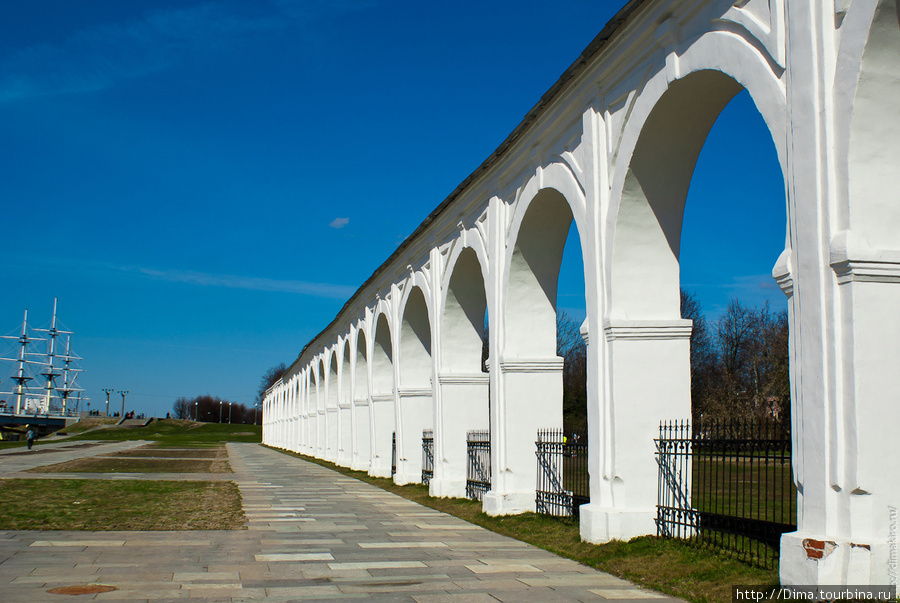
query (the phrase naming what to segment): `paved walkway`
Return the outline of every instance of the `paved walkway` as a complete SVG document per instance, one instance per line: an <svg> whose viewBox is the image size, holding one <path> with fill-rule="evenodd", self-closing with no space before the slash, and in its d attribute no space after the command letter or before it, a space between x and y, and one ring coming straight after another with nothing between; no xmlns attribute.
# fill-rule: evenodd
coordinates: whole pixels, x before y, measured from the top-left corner
<svg viewBox="0 0 900 603"><path fill-rule="evenodd" d="M229 455L248 519L247 530L176 532L82 532L0 531L0 598L4 601L63 601L67 599L107 601L159 601L189 598L209 601L290 600L304 601L334 599L393 601L416 601L420 603L517 601L601 601L605 599L666 599L621 580L422 506L327 469L254 444L228 444ZM71 597L47 593L50 588L90 584L112 585L119 590Z"/></svg>

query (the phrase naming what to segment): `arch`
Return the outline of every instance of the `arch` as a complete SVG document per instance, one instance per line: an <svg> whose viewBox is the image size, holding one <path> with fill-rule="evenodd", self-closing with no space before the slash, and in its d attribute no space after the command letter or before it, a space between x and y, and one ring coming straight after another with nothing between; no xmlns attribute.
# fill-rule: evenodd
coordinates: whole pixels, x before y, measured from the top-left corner
<svg viewBox="0 0 900 603"><path fill-rule="evenodd" d="M707 69L692 72L685 77L670 83L641 124L641 133L635 144L627 167L623 166L618 202L611 206L610 224L614 224L610 274L610 320L676 320L680 318L679 267L680 237L685 204L697 159L711 129L722 110L743 88L742 84L722 71ZM784 144L776 141L776 149Z"/></svg>
<svg viewBox="0 0 900 603"><path fill-rule="evenodd" d="M851 5L843 23L836 81L836 115L845 119L839 124L836 139L839 157L846 157L846 162L838 165L842 189L839 228L853 231L857 248L900 250L900 207L893 192L897 181L896 169L900 162L900 116L896 110L896 91L900 85L900 73L896 70L897 58L900 54L900 4L895 0L859 0ZM867 250L849 250L858 254Z"/></svg>
<svg viewBox="0 0 900 603"><path fill-rule="evenodd" d="M339 379L338 356L337 345L335 349L329 350L328 358L327 386L326 410L331 410L339 407Z"/></svg>
<svg viewBox="0 0 900 603"><path fill-rule="evenodd" d="M425 292L419 284L412 286L406 296L399 332L400 358L400 385L405 388L412 387L429 387L432 373L431 359L432 351L431 346L432 342L431 325L429 306Z"/></svg>
<svg viewBox="0 0 900 603"><path fill-rule="evenodd" d="M505 328L504 357L543 358L556 357L556 312L558 277L566 240L575 214L572 209L581 210L577 204L572 204L566 196L556 188L541 188L528 200L519 202L509 237L511 253L507 257L507 282L504 320ZM580 235L584 232L575 221ZM581 236L583 246L586 237Z"/></svg>
<svg viewBox="0 0 900 603"><path fill-rule="evenodd" d="M338 345L342 351L341 354L342 359L341 366L340 404L344 405L352 401L351 372L350 368L352 351L351 341L349 336L341 339Z"/></svg>
<svg viewBox="0 0 900 603"><path fill-rule="evenodd" d="M480 266L485 283L487 282L487 276L490 272L490 264L486 247L480 232L475 227L461 232L459 237L453 246L448 257L446 264L446 268L441 282L442 300L446 299L446 293L456 265L460 255L468 250L474 253Z"/></svg>
<svg viewBox="0 0 900 603"><path fill-rule="evenodd" d="M387 313L380 312L376 315L372 348L372 395L389 394L393 391L393 348L391 330Z"/></svg>
<svg viewBox="0 0 900 603"><path fill-rule="evenodd" d="M361 328L357 330L356 345L355 378L353 400L367 400L369 390L368 383L368 350L366 332Z"/></svg>
<svg viewBox="0 0 900 603"><path fill-rule="evenodd" d="M469 246L461 249L450 269L451 273L444 291L441 333L441 372L479 373L482 369L481 360L483 341L483 331L487 306L483 265L475 250Z"/></svg>

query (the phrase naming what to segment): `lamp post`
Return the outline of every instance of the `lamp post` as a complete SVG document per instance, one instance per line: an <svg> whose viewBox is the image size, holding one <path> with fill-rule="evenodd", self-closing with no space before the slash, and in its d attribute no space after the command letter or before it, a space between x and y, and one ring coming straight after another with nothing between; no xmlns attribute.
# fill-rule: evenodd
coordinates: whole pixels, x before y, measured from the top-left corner
<svg viewBox="0 0 900 603"><path fill-rule="evenodd" d="M122 397L122 409L120 417L124 419L125 415L125 399L126 395L130 392L127 390L121 390L118 392Z"/></svg>
<svg viewBox="0 0 900 603"><path fill-rule="evenodd" d="M219 400L219 424L223 423L222 422L222 402L223 401Z"/></svg>
<svg viewBox="0 0 900 603"><path fill-rule="evenodd" d="M109 415L109 406L110 400L109 401L110 394L115 390L113 389L102 389L102 391L106 393L106 412L107 418Z"/></svg>
<svg viewBox="0 0 900 603"><path fill-rule="evenodd" d="M228 403L229 409L229 424L231 424L232 420L232 402L229 401Z"/></svg>
<svg viewBox="0 0 900 603"><path fill-rule="evenodd" d="M195 415L194 419L196 423L197 422L199 421L199 414L198 416L199 411L198 406L198 402L195 401L194 403L195 409Z"/></svg>

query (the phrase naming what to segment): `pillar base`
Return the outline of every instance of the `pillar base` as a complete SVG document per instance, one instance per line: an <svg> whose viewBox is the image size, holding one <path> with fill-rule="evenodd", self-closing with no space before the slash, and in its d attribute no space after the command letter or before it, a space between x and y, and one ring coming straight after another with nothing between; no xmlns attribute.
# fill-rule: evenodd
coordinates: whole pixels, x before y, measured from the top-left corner
<svg viewBox="0 0 900 603"><path fill-rule="evenodd" d="M372 460L372 461L368 469L368 474L373 477L378 477L391 478L391 466L389 461L385 462L383 458L377 457Z"/></svg>
<svg viewBox="0 0 900 603"><path fill-rule="evenodd" d="M535 511L535 491L520 492L494 493L492 490L484 494L482 508L485 513L490 516L513 515Z"/></svg>
<svg viewBox="0 0 900 603"><path fill-rule="evenodd" d="M429 486L429 496L441 498L441 497L466 498L466 480L436 479L431 479Z"/></svg>
<svg viewBox="0 0 900 603"><path fill-rule="evenodd" d="M656 508L642 511L636 510L625 510L591 504L585 504L580 507L580 533L582 540L593 543L605 543L614 540L627 541L635 537L649 535L655 535L657 531L655 522Z"/></svg>
<svg viewBox="0 0 900 603"><path fill-rule="evenodd" d="M780 549L780 580L783 585L884 585L897 582L897 543L863 541L857 542L820 535L802 534L797 531L782 535Z"/></svg>
<svg viewBox="0 0 900 603"><path fill-rule="evenodd" d="M398 467L397 473L393 475L393 480L396 485L403 485L421 483L421 472L415 473L408 473L404 472Z"/></svg>

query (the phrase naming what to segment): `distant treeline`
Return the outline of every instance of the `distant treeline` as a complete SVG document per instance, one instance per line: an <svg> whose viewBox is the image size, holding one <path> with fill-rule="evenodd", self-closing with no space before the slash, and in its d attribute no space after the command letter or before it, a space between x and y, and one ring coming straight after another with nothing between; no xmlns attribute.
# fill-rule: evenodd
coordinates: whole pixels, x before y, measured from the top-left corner
<svg viewBox="0 0 900 603"><path fill-rule="evenodd" d="M195 420L202 422L246 424L253 424L262 420L253 406L248 407L244 404L225 400L217 396L203 395L192 398L178 397L173 406L173 414L176 419Z"/></svg>

